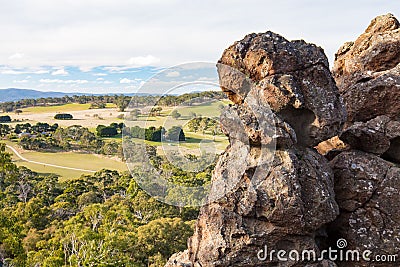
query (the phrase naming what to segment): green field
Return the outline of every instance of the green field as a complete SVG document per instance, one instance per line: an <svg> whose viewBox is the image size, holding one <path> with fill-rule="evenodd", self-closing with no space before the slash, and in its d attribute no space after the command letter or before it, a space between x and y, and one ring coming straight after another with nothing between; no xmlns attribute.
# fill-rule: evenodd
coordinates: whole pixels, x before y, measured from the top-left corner
<svg viewBox="0 0 400 267"><path fill-rule="evenodd" d="M28 160L40 162L47 164L57 165L65 167L96 171L103 169L108 169L120 171L127 171L126 163L109 158L97 155L73 152L64 152L52 153L32 151L24 151L19 153ZM36 172L45 174L52 173L60 176L60 179L71 179L80 177L83 174L91 174L91 172L87 172L54 167L41 164L32 163L24 161L17 157L11 150L7 148L7 151L13 155L13 159L18 166L24 166ZM14 143L7 141L1 141L17 149L19 147Z"/></svg>
<svg viewBox="0 0 400 267"><path fill-rule="evenodd" d="M203 117L218 118L220 115L220 106L229 104L231 102L227 100L221 101L216 101L190 106L164 107L160 115L161 116L153 116L143 115L139 116L136 121L130 121L126 124L131 127L136 125L145 128L152 126L157 127L162 126L168 129L176 125L184 126L191 118L191 113L195 113L197 117ZM168 115L175 109L182 115L179 119L175 119Z"/></svg>
<svg viewBox="0 0 400 267"><path fill-rule="evenodd" d="M44 106L30 107L22 109L23 113L57 113L64 112L77 111L88 110L90 106L90 104L84 104L72 103L70 104L60 105Z"/></svg>
<svg viewBox="0 0 400 267"><path fill-rule="evenodd" d="M159 116L154 116L142 115L135 121L126 122L128 127L139 126L145 128L152 126L158 127L162 126L168 130L173 126L184 126L185 134L187 138L186 142L172 143L150 142L146 140L146 143L157 147L157 152L164 155L164 149L168 149L179 146L182 153L199 154L203 148L211 143L218 153L222 152L228 144L227 138L223 135L213 137L211 134L207 134L189 132L185 125L191 118L191 113L196 113L197 116L210 117L219 117L221 109L221 105L226 105L231 102L223 100L205 103L196 105L179 107L162 107L163 109ZM21 151L17 144L10 142L5 142L18 150L22 156L28 160L39 162L44 164L38 164L21 160L13 152L13 158L18 166L25 166L39 173L53 173L60 176L60 179L71 179L79 177L83 174L90 174L91 172L59 168L52 166L46 166L45 164L49 164L72 168L96 171L100 170L104 168L121 171L127 171L126 164L120 161L98 155L73 152L64 152L52 153L32 151ZM89 110L90 104L66 104L64 105L26 108L21 115L10 114L13 119L17 119L26 114L30 123L41 122L46 122L50 124L57 123L61 123L61 127L68 127L63 123L77 124L88 128L94 132L97 125L101 124L108 125L113 122L119 122L124 121L116 118L119 113L113 104L107 104L107 109ZM58 121L53 118L55 114L60 112L66 113L73 112L78 119L71 121ZM103 138L104 141L109 142L113 141L120 142L122 141L121 135L111 138ZM182 116L178 119L171 118L170 114L175 108ZM93 114L100 114L104 119L93 118ZM145 141L137 139L136 143ZM12 126L19 122L12 122Z"/></svg>
<svg viewBox="0 0 400 267"><path fill-rule="evenodd" d="M224 101L215 101L202 104L198 105L182 107L183 108L178 108L178 112L182 114L183 117L187 117L189 116L191 112L193 112L197 114L197 116L213 117L219 117L220 113L220 105L227 105L232 102L226 100L222 100Z"/></svg>

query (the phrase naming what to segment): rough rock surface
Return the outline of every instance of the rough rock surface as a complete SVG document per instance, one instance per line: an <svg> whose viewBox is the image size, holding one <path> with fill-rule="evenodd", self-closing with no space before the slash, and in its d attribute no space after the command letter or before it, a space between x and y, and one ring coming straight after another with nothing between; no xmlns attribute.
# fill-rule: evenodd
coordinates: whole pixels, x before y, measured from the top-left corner
<svg viewBox="0 0 400 267"><path fill-rule="evenodd" d="M362 121L366 121L374 118L380 115L386 115L391 118L398 118L400 111L400 105L396 104L400 101L400 23L393 15L387 14L374 19L364 33L355 40L357 41L345 43L337 52L333 70L334 77L346 104L349 122Z"/></svg>
<svg viewBox="0 0 400 267"><path fill-rule="evenodd" d="M219 159L214 172L210 198L217 200L202 208L196 226L194 235L189 239L187 251L173 256L166 266L277 266L336 266L333 262L316 259L312 261L297 259L281 262L275 256L271 259L261 260L258 253L265 248L303 251L310 248L319 254L319 249L316 234L328 223L334 220L338 214L338 206L335 200L333 180L333 173L326 159L312 147L322 141L339 134L346 119L346 113L337 88L329 71L327 59L321 48L303 41L289 41L271 31L263 34L251 34L227 49L223 54L218 66L221 88L235 104L226 108L221 117L221 129L229 137L230 145Z"/></svg>
<svg viewBox="0 0 400 267"><path fill-rule="evenodd" d="M400 163L400 145L399 141L400 137L400 121L395 121L384 115L375 118L367 122L356 122L341 134L340 139L351 146L353 148L379 155L383 155L383 157L395 162Z"/></svg>
<svg viewBox="0 0 400 267"><path fill-rule="evenodd" d="M367 249L371 251L373 256L380 255L398 255L400 247L400 169L393 164L380 158L375 155L359 151L349 151L342 153L331 162L332 167L335 173L335 184L336 198L341 210L340 216L328 228L330 233L334 236L345 238L348 243L347 249L354 250L363 251ZM361 262L358 266L398 266L398 263L388 262L379 265L376 263ZM343 263L338 266L354 266L353 263Z"/></svg>
<svg viewBox="0 0 400 267"><path fill-rule="evenodd" d="M219 71L221 88L235 104L225 110L221 119L222 129L229 138L230 145L220 158L213 175L212 196L219 196L219 200L202 207L195 231L188 243L188 250L174 255L168 263L167 267L250 266L346 267L355 266L399 266L400 256L400 111L400 25L396 18L389 14L375 18L365 32L355 42L347 43L337 53L333 73L349 115L344 132L341 127L346 120L346 113L337 89L328 70L328 64L322 49L302 41L288 41L275 33L251 34L227 49L220 60ZM339 261L334 262L327 260L309 262L300 260L278 261L276 257L259 260L260 252L282 249L286 251L294 249L300 251L312 249L318 253L323 249L336 248L336 242L340 237L347 240L347 250L372 251L372 257L379 255L397 255L397 262ZM319 153L312 147L318 144Z"/></svg>
<svg viewBox="0 0 400 267"><path fill-rule="evenodd" d="M336 156L343 151L348 149L350 147L344 143L338 136L335 136L331 138L323 142L322 142L316 146L317 151L322 155L323 155L329 160L331 160Z"/></svg>
<svg viewBox="0 0 400 267"><path fill-rule="evenodd" d="M328 228L329 237L333 243L336 238L345 238L348 243L347 249L362 251L369 249L372 253L372 258L377 255L397 255L397 262L359 262L356 266L399 266L400 236L400 168L396 164L400 163L400 95L400 25L396 18L389 14L375 18L365 32L353 43L346 43L339 51L336 56L334 75L339 88L344 98L349 117L345 130L339 138L350 146L351 150L340 153L330 163L334 172L336 199L340 208L340 215ZM339 266L355 266L353 262L340 262Z"/></svg>
<svg viewBox="0 0 400 267"><path fill-rule="evenodd" d="M321 48L303 41L289 41L279 35L272 32L268 32L261 34L249 34L243 40L236 42L224 51L219 63L225 65L219 66L221 88L235 104L242 104L250 92L254 90L260 100L270 106L271 110L292 127L297 135L297 141L301 142L303 146L315 145L339 133L341 129L346 116L345 110L337 88L330 72L327 58ZM239 74L233 73L227 66L236 69L245 75L251 82L242 77L238 79Z"/></svg>
<svg viewBox="0 0 400 267"><path fill-rule="evenodd" d="M220 200L205 207L202 211L197 224L195 234L189 241L190 260L202 266L268 266L266 262L260 261L257 257L257 253L266 245L271 248L288 250L295 249L301 250L306 248L318 250L314 237L315 231L325 224L335 219L338 213L338 208L334 199L333 186L333 175L325 159L312 149L306 148L302 150L293 149L276 151L274 159L271 165L266 167L261 163L256 171L253 166L248 166L241 180L233 190Z"/></svg>

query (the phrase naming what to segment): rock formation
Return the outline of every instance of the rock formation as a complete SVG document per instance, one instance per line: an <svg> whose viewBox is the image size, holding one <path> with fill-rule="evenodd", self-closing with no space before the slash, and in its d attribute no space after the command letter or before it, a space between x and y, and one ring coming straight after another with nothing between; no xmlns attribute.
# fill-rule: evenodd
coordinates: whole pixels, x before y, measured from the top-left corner
<svg viewBox="0 0 400 267"><path fill-rule="evenodd" d="M255 85L260 101L268 103L270 107L282 120L286 122L295 130L297 137L297 142L305 146L312 146L331 137L340 131L346 114L335 83L330 73L328 61L322 49L312 44L307 43L301 40L291 42L279 35L271 32L267 32L263 34L251 34L225 50L219 62L236 69L245 74ZM222 89L235 104L241 105L252 87L243 85L240 90L232 85L236 77L228 77L223 74L220 80Z"/></svg>
<svg viewBox="0 0 400 267"><path fill-rule="evenodd" d="M400 24L391 14L375 18L365 32L355 42L347 43L337 52L332 78L326 57L321 48L303 41L289 41L276 33L250 34L224 51L218 66L221 88L234 103L225 109L221 118L222 128L231 143L219 160L213 175L212 196L216 194L222 198L201 208L194 235L188 241L188 250L172 256L167 266L205 267L215 266L398 266L399 263L353 262L322 260L309 261L300 259L279 260L275 257L262 259L258 256L267 250L314 250L317 254L323 249L336 246L337 238L345 238L348 243L346 248L362 252L367 249L372 252L372 256L380 254L392 255L400 252L400 123L399 119L400 111ZM313 147L325 140L317 149L324 152L331 146L339 148L324 157Z"/></svg>
<svg viewBox="0 0 400 267"><path fill-rule="evenodd" d="M400 98L400 68L399 64L400 54L400 23L393 15L389 14L374 19L364 33L355 40L357 41L345 43L337 52L333 70L334 77L338 87L345 101L349 122L362 121L364 122L380 115L386 115L393 119L398 119L400 112L400 105L398 105Z"/></svg>
<svg viewBox="0 0 400 267"><path fill-rule="evenodd" d="M393 15L389 14L375 18L365 32L355 42L347 43L338 51L333 72L340 91L345 101L349 116L346 128L339 138L349 145L351 149L337 155L330 163L335 175L335 185L336 199L340 208L340 215L329 227L331 238L340 236L348 241L348 249L371 250L373 255L396 255L399 261L400 241L400 168L396 164L400 163L400 121L398 121L400 113L400 24ZM398 266L398 263L359 262L357 266ZM341 263L340 266L354 266L353 263Z"/></svg>
<svg viewBox="0 0 400 267"><path fill-rule="evenodd" d="M278 34L267 32L262 34L252 34L228 48L223 54L218 65L221 88L235 104L227 108L223 113L221 119L222 130L229 137L230 145L220 158L214 173L211 194L221 194L222 198L202 208L196 227L194 236L190 238L188 250L172 257L167 266L275 266L279 262L276 257L259 260L258 253L265 248L303 251L307 249L319 252L316 236L321 232L324 225L334 220L338 214L338 207L334 197L333 173L326 159L312 147L322 141L339 134L346 119L346 113L337 88L329 70L327 58L321 48L303 41L288 41ZM335 266L333 262L326 261L293 259L280 266ZM272 144L276 144L276 152L273 148Z"/></svg>

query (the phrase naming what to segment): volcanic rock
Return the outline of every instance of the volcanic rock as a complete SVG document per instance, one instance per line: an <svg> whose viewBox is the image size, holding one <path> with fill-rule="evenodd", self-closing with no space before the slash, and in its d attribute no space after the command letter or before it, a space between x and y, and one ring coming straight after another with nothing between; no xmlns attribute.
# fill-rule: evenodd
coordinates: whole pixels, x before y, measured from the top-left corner
<svg viewBox="0 0 400 267"><path fill-rule="evenodd" d="M307 249L319 254L319 248L316 239L317 232L338 216L338 206L335 200L333 180L333 173L326 159L311 147L339 133L345 120L346 113L337 88L329 71L327 59L321 48L303 41L288 41L275 33L269 32L263 34L252 34L228 48L223 54L218 66L221 88L234 103L225 109L221 117L221 129L229 138L230 145L220 157L214 171L209 199L216 200L201 208L195 230L195 234L189 239L187 251L172 256L167 266L277 266L336 266L333 262L325 261L295 259L280 263L276 257L261 260L258 253L266 248L302 251Z"/></svg>
<svg viewBox="0 0 400 267"><path fill-rule="evenodd" d="M376 154L381 155L387 151L390 147L390 142L391 138L386 135L386 126L390 120L391 121L389 117L382 115L384 116L379 116L365 123L361 122L357 122L348 128L341 134L340 139L351 146L353 148L361 150L367 152ZM395 133L392 138L398 137Z"/></svg>
<svg viewBox="0 0 400 267"><path fill-rule="evenodd" d="M347 239L348 244L346 249L361 251L370 250L374 256L379 255L396 255L400 249L400 175L400 169L393 164L382 159L372 154L354 150L342 153L333 160L331 164L335 174L335 185L336 199L341 210L340 216L328 228L331 235ZM356 266L399 266L394 263L386 262L381 265L363 261ZM354 262L350 263L342 263L338 266L354 266Z"/></svg>
<svg viewBox="0 0 400 267"><path fill-rule="evenodd" d="M393 15L387 14L374 19L364 33L355 40L357 41L345 43L339 50L336 55L333 71L334 77L345 102L348 115L348 122L362 121L366 121L374 118L380 115L385 115L394 119L398 118L400 111L400 105L396 104L400 101L400 23Z"/></svg>
<svg viewBox="0 0 400 267"><path fill-rule="evenodd" d="M338 134L341 129L346 118L346 113L337 88L329 70L327 58L321 48L303 41L289 41L279 35L272 32L248 35L242 40L235 43L225 50L218 64L221 88L235 104L241 105L245 100L248 94L253 91L253 95L258 95L259 101L269 105L270 109L293 128L297 136L297 142L304 146L314 146L323 141ZM231 67L245 75L238 79L239 74L231 71Z"/></svg>

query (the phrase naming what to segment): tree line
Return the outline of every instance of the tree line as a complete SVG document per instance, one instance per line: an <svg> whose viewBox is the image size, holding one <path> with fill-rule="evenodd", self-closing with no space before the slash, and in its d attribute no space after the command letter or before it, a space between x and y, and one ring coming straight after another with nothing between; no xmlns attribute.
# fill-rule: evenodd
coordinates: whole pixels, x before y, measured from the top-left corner
<svg viewBox="0 0 400 267"><path fill-rule="evenodd" d="M180 126L173 126L168 130L161 126L157 128L153 126L146 128L142 128L138 126L128 127L124 128L125 137L128 137L142 139L150 141L160 142L164 140L177 141L186 141L185 134L183 130Z"/></svg>
<svg viewBox="0 0 400 267"><path fill-rule="evenodd" d="M72 103L89 104L91 108L105 108L107 103L111 103L116 105L120 111L125 111L129 104L132 103L132 107L149 106L176 106L184 103L187 105L192 105L196 103L202 103L206 99L226 99L222 91L207 91L205 92L201 92L178 95L166 95L162 96L158 95L136 95L132 96L120 95L78 95L59 97L53 97L33 99L24 99L17 101L0 103L0 109L4 112L16 112L23 108L39 106L60 105Z"/></svg>

